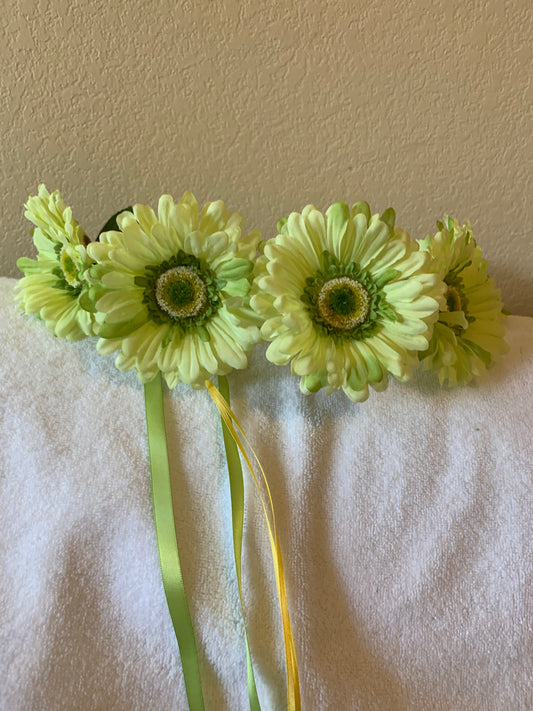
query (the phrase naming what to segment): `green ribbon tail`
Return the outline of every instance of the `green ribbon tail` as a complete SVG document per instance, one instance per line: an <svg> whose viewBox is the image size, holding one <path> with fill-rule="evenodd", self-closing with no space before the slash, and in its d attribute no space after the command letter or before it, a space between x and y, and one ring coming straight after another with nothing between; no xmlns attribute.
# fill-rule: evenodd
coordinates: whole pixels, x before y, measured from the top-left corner
<svg viewBox="0 0 533 711"><path fill-rule="evenodd" d="M226 425L221 417L228 470L231 499L234 554L241 608L243 617L244 635L246 648L248 692L250 711L261 711L254 675L245 622L244 605L242 587L242 552L244 509L244 486L241 462L237 446ZM218 383L219 391L230 407L230 401L229 385L226 376L218 376Z"/></svg>
<svg viewBox="0 0 533 711"><path fill-rule="evenodd" d="M204 711L204 705L195 638L184 586L179 558L173 510L164 415L162 382L160 372L154 380L144 385L146 418L150 461L153 508L162 579L169 609L179 648L185 685L190 711Z"/></svg>

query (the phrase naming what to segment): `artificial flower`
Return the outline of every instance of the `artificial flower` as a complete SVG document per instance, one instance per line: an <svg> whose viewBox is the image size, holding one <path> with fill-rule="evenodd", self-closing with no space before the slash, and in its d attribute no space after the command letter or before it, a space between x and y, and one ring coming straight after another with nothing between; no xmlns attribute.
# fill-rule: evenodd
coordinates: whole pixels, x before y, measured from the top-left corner
<svg viewBox="0 0 533 711"><path fill-rule="evenodd" d="M71 207L66 207L57 190L50 194L41 183L37 196L28 198L25 215L36 227L32 234L37 251L37 259L19 258L16 265L26 275L17 283L18 297L26 314L37 314L55 335L71 341L79 340L93 333L94 316L88 296L87 272L93 263L86 253L87 239L83 230L72 216Z"/></svg>
<svg viewBox="0 0 533 711"><path fill-rule="evenodd" d="M157 215L149 206L137 205L117 217L118 230L101 233L99 242L89 245L89 254L98 263L90 272L96 283L90 293L104 319L97 332L100 337L97 347L99 354L109 354L119 350L115 363L120 370L136 369L141 382L149 382L160 371L171 389L180 381L199 387L214 374L222 375L247 366L247 355L259 336L256 316L249 307L250 277L260 235L258 230L241 237L243 218L239 213L228 213L222 201L207 203L200 212L198 201L187 191L176 205L169 195L160 197Z"/></svg>
<svg viewBox="0 0 533 711"><path fill-rule="evenodd" d="M503 305L499 290L495 288L494 282L487 274L487 262L482 257L480 248L475 242L470 224L460 226L458 221L446 216L443 223L438 222L439 231L432 239L429 235L420 242L421 248L429 253L433 260L431 269L443 279L446 285L445 302L442 307L428 349L420 354L423 368L436 371L441 385L446 382L451 386L468 382L474 377L482 375L497 358L509 349L504 339L504 323Z"/></svg>
<svg viewBox="0 0 533 711"><path fill-rule="evenodd" d="M261 330L263 338L271 342L266 353L268 359L279 366L290 362L293 374L300 376L300 388L305 394L324 388L329 393L341 388L352 401L363 401L368 397L370 384L377 391L387 388L389 373L401 381L409 380L418 361L415 352L427 349L433 322L437 317L443 286L437 275L428 273L429 256L402 230L394 227L395 212L390 208L381 216L371 214L367 203L359 202L350 209L345 203L339 202L332 205L324 215L312 205L305 207L302 214L294 213L278 223L278 236L263 243L263 256L258 259L251 305L264 320Z"/></svg>

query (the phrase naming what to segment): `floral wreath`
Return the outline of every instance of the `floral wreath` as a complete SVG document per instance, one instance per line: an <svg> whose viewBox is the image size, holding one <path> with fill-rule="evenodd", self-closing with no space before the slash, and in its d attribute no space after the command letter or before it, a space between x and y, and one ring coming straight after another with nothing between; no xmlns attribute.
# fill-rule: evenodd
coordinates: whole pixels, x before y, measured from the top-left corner
<svg viewBox="0 0 533 711"><path fill-rule="evenodd" d="M163 405L162 378L171 390L181 381L197 388L206 387L221 415L231 491L235 562L241 606L244 617L241 570L244 500L240 452L252 474L262 502L269 533L283 628L287 676L287 709L294 711L301 709L298 670L273 503L265 473L230 406L227 374L247 367L248 354L259 340L269 342L265 357L275 365L290 365L303 393L344 391L350 400L361 403L369 397L369 386L377 391L386 390L390 376L408 383L416 366L436 373L440 383L455 386L481 376L508 348L504 338L505 310L470 227L446 215L436 234L417 241L396 225L393 208L374 215L366 202L332 204L324 214L312 204L278 221L276 236L262 242L258 229L242 235L243 217L237 212L229 213L222 201L207 202L202 208L189 191L176 204L168 194L160 198L157 211L139 204L115 214L92 243L58 194L40 185L37 196L28 198L25 215L35 226L33 233L37 259L21 258L16 263L24 275L16 285L18 305L28 314L36 314L57 337L73 341L96 335L98 354L116 354L115 366L124 371L135 370L144 386L154 513L163 583L179 647L190 710L203 711L204 705L195 639L181 572L173 516ZM261 711L245 629L249 701L251 711Z"/></svg>

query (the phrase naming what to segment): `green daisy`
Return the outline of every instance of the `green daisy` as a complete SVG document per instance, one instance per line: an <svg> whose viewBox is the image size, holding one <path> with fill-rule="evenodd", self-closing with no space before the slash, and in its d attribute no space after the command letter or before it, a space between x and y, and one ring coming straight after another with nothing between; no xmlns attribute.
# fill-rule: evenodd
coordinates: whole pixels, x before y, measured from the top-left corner
<svg viewBox="0 0 533 711"><path fill-rule="evenodd" d="M222 201L207 203L201 211L193 195L187 191L176 205L169 195L160 197L157 216L149 206L137 205L117 217L118 231L109 231L100 235L100 242L89 245L89 254L98 263L91 272L97 283L90 292L97 309L104 317L99 329L98 352L108 354L117 351L116 366L122 370L136 369L141 382L149 382L160 370L172 389L180 381L199 387L214 374L222 375L247 366L247 355L259 337L257 318L249 306L250 277L260 235L256 230L245 237L241 236L243 217L238 213L228 213Z"/></svg>
<svg viewBox="0 0 533 711"><path fill-rule="evenodd" d="M16 265L25 275L16 285L21 306L27 314L37 314L55 335L73 341L79 340L93 333L94 317L88 295L87 271L93 263L86 253L87 239L82 229L72 216L72 208L66 207L57 190L50 195L44 185L39 185L38 195L28 199L25 215L36 227L33 233L33 240L37 250L37 259L19 258Z"/></svg>
<svg viewBox="0 0 533 711"><path fill-rule="evenodd" d="M458 221L446 216L443 223L437 223L440 231L431 239L429 235L420 242L421 248L429 253L433 259L432 268L446 283L445 302L441 309L428 349L420 354L423 368L436 370L441 385L446 382L451 386L468 382L474 377L482 375L494 361L509 349L504 339L504 323L503 305L499 291L487 274L487 264L481 255L481 249L476 244L470 224L460 226Z"/></svg>
<svg viewBox="0 0 533 711"><path fill-rule="evenodd" d="M266 357L278 366L290 363L293 374L300 376L300 389L306 394L324 387L329 394L341 387L352 401L364 401L368 396L368 385L379 391L387 387L389 373L401 381L409 380L418 361L414 352L427 349L433 322L437 317L443 286L437 275L427 273L428 257L407 234L394 226L394 210L388 209L381 217L371 214L367 203L359 202L350 209L345 203L339 202L331 206L324 215L312 204L278 223L279 235L263 244L264 255L258 259L251 305L264 320L261 332L264 339L271 341Z"/></svg>

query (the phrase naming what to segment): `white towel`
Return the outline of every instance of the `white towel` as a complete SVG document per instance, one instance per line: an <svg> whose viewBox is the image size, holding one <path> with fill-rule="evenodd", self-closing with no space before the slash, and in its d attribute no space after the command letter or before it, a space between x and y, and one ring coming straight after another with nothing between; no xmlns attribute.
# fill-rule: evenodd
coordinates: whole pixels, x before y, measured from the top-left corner
<svg viewBox="0 0 533 711"><path fill-rule="evenodd" d="M392 381L385 393L373 393L367 403L353 404L341 393L303 397L288 368L275 367L264 359L265 346L256 347L249 370L229 375L232 404L269 476L278 519L301 682L303 711L531 711L533 707L533 511L532 472L533 318L510 317L507 337L512 349L479 385L442 390L429 374L419 374L409 386ZM42 323L18 313L13 302L14 279L0 279L0 414L0 710L11 711L182 711L186 704L178 652L161 581L151 505L143 391L134 374L117 372L111 359L96 355L94 338L72 344L54 338ZM208 393L179 385L165 400L176 521L183 571L198 644L207 711L244 711L247 707L245 653L232 550L230 500L219 418ZM286 696L281 626L267 535L257 495L247 473L244 561L244 592L250 643L263 711L283 710Z"/></svg>

